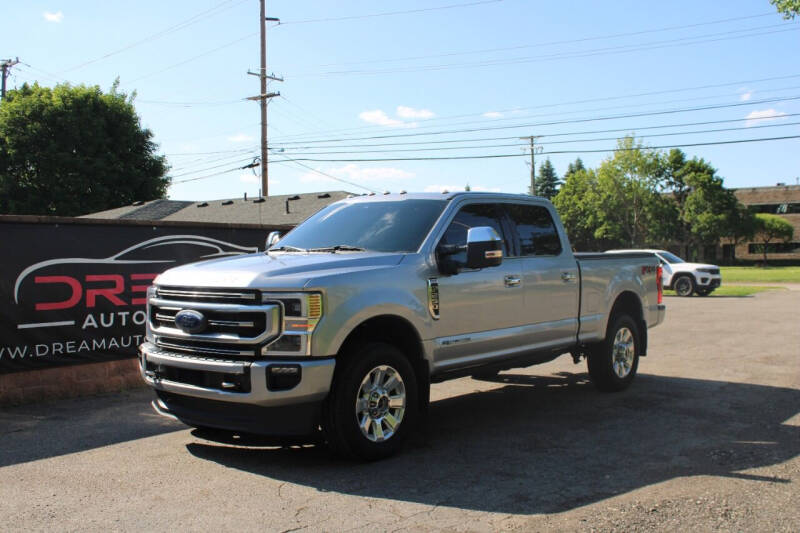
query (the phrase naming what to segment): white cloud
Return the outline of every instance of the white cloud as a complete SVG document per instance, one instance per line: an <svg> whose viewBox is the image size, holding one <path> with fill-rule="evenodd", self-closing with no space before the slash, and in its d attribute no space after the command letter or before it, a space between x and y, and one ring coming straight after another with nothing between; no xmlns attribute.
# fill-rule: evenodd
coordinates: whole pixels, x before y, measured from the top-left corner
<svg viewBox="0 0 800 533"><path fill-rule="evenodd" d="M260 184L261 182L261 178L251 173L252 174L241 174L239 177L239 181L245 183Z"/></svg>
<svg viewBox="0 0 800 533"><path fill-rule="evenodd" d="M228 137L228 141L236 143L248 142L253 140L253 137L243 133L239 133L235 135L234 136Z"/></svg>
<svg viewBox="0 0 800 533"><path fill-rule="evenodd" d="M407 119L429 119L435 116L433 112L427 109L415 109L410 107L404 106L398 106L396 112L399 117Z"/></svg>
<svg viewBox="0 0 800 533"><path fill-rule="evenodd" d="M450 184L433 184L425 187L424 192L441 192L445 191L452 192L461 191L465 190L465 184L458 185ZM470 185L470 190L477 192L500 192L500 188L491 188L478 185L476 186Z"/></svg>
<svg viewBox="0 0 800 533"><path fill-rule="evenodd" d="M369 167L363 168L358 165L351 163L339 168L325 169L318 169L330 175L358 183L369 182L403 180L413 178L416 174L398 168L388 167ZM317 182L335 182L337 181L315 172L307 172L300 176L300 181L308 183Z"/></svg>
<svg viewBox="0 0 800 533"><path fill-rule="evenodd" d="M363 111L358 115L360 119L368 123L384 126L395 127L409 127L409 124L401 120L391 118L382 110Z"/></svg>
<svg viewBox="0 0 800 533"><path fill-rule="evenodd" d="M64 16L62 11L55 12L51 12L45 11L43 14L44 19L49 22L60 23L63 19Z"/></svg>
<svg viewBox="0 0 800 533"><path fill-rule="evenodd" d="M752 97L754 93L754 91L747 89L740 89L740 101L749 101Z"/></svg>
<svg viewBox="0 0 800 533"><path fill-rule="evenodd" d="M766 110L758 110L750 112L746 117L747 121L745 125L747 127L771 121L784 119L787 113L770 108Z"/></svg>
<svg viewBox="0 0 800 533"><path fill-rule="evenodd" d="M488 118L494 119L495 118L500 118L504 116L503 113L495 111L489 111L491 112L486 112L482 114L483 117Z"/></svg>

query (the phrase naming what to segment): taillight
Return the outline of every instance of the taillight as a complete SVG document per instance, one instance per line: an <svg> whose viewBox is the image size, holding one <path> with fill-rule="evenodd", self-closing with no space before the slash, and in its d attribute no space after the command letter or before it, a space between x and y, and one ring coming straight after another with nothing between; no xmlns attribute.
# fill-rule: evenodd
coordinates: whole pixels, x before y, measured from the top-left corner
<svg viewBox="0 0 800 533"><path fill-rule="evenodd" d="M657 303L662 305L663 299L663 288L662 281L663 271L662 266L659 265L656 270L657 292Z"/></svg>

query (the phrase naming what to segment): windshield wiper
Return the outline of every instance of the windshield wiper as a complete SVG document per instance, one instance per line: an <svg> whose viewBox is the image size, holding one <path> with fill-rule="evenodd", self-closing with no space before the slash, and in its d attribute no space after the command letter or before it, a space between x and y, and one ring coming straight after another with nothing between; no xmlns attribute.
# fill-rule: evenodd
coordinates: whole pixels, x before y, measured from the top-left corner
<svg viewBox="0 0 800 533"><path fill-rule="evenodd" d="M298 252L307 252L308 250L294 246L284 245L276 248L270 248L267 250L268 252L275 251Z"/></svg>
<svg viewBox="0 0 800 533"><path fill-rule="evenodd" d="M338 245L327 247L312 248L307 251L312 252L331 252L342 251L363 252L367 251L365 248L357 247L345 244Z"/></svg>

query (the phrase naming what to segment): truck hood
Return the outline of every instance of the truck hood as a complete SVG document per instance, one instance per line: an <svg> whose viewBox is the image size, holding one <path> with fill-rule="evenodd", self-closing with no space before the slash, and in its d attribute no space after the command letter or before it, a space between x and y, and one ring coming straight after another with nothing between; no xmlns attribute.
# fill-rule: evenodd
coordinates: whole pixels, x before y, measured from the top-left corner
<svg viewBox="0 0 800 533"><path fill-rule="evenodd" d="M195 287L281 289L300 289L316 279L333 275L393 267L401 262L405 254L399 253L357 252L338 252L336 253L260 253L236 256L189 264L167 270L154 281L159 285Z"/></svg>

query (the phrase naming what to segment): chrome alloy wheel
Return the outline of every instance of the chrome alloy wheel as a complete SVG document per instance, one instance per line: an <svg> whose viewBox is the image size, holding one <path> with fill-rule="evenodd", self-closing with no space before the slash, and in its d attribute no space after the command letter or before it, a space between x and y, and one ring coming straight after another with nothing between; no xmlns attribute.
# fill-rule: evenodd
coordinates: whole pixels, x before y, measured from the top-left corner
<svg viewBox="0 0 800 533"><path fill-rule="evenodd" d="M612 364L614 372L617 376L622 379L626 378L631 371L635 356L635 343L633 333L626 327L622 327L617 332L614 339L612 355Z"/></svg>
<svg viewBox="0 0 800 533"><path fill-rule="evenodd" d="M392 366L382 365L374 368L368 373L362 381L356 398L355 413L362 434L372 442L381 442L390 439L397 431L402 421L406 407L406 392L404 383L400 374Z"/></svg>

